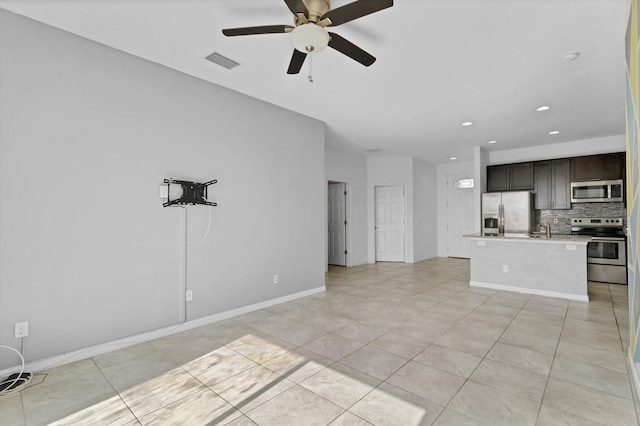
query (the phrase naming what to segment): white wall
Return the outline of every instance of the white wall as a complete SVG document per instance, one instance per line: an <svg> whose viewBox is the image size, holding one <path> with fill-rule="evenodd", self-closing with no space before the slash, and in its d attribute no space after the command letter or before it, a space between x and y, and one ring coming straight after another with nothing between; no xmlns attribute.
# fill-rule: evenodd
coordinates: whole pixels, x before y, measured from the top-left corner
<svg viewBox="0 0 640 426"><path fill-rule="evenodd" d="M405 227L405 262L410 263L414 262L413 246L413 159L410 157L367 157L367 202L368 206L367 210L368 230L367 234L368 238L368 263L375 263L375 195L374 190L376 186L389 185L398 185L404 187L405 197Z"/></svg>
<svg viewBox="0 0 640 426"><path fill-rule="evenodd" d="M482 198L481 194L486 192L486 168L489 163L489 153L481 147L476 147L474 150L474 178L475 182L474 191L474 215L477 219L474 224L474 232L481 232L481 221L482 209L481 202Z"/></svg>
<svg viewBox="0 0 640 426"><path fill-rule="evenodd" d="M211 188L210 198L220 204L212 210L211 230L201 244L209 220L206 206L188 208L188 288L193 289L194 300L187 306L189 320L323 286L325 222L324 124L7 12L0 10L0 235L0 344L18 346L12 332L15 321L30 321L27 357L37 359L178 323L179 319L178 208L162 208L157 186L167 177L200 181L217 178L220 182ZM275 273L280 274L280 284L272 284Z"/></svg>
<svg viewBox="0 0 640 426"><path fill-rule="evenodd" d="M561 158L617 152L626 152L626 135L618 135L553 144L541 146L489 152L489 164L503 164Z"/></svg>
<svg viewBox="0 0 640 426"><path fill-rule="evenodd" d="M436 166L424 162L413 158L413 205L414 209L413 218L413 249L414 263L437 256L437 177Z"/></svg>
<svg viewBox="0 0 640 426"><path fill-rule="evenodd" d="M367 263L367 161L365 156L349 152L326 148L325 153L325 172L327 181L345 182L347 186L347 241L348 247L347 266L354 266Z"/></svg>
<svg viewBox="0 0 640 426"><path fill-rule="evenodd" d="M473 162L462 162L439 165L437 167L437 257L448 257L448 242L447 225L449 221L447 205L448 201L448 189L447 184L450 176L463 176L474 177L474 171Z"/></svg>

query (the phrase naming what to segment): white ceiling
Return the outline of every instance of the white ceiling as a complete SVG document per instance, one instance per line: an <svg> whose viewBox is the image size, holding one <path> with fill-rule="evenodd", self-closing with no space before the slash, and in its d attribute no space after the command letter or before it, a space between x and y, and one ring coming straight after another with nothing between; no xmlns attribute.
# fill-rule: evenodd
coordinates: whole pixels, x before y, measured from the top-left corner
<svg viewBox="0 0 640 426"><path fill-rule="evenodd" d="M393 7L330 29L377 57L377 62L367 68L330 48L313 56L313 83L308 82L308 59L299 75L286 74L292 50L288 33L224 38L222 28L293 23L291 14L282 0L0 0L0 7L211 82L326 122L329 145L362 153L375 147L385 151L376 155L410 155L435 164L447 163L453 155L461 162L473 159L473 147L482 146L490 151L542 145L625 133L625 34L631 0L396 0ZM242 64L229 71L203 59L214 50ZM561 57L574 50L581 53L576 61L565 63ZM333 9L352 0L332 0ZM551 105L548 112L535 112L539 105ZM463 128L460 123L469 120L475 124ZM560 130L560 135L549 136L550 130ZM498 144L488 145L488 140L497 140Z"/></svg>

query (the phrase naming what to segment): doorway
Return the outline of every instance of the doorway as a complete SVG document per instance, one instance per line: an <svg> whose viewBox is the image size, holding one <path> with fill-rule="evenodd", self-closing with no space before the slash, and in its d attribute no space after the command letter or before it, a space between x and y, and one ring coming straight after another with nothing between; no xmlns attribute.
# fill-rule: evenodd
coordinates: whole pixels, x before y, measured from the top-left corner
<svg viewBox="0 0 640 426"><path fill-rule="evenodd" d="M375 186L375 241L376 261L400 262L404 262L405 258L405 209L404 190L403 186Z"/></svg>
<svg viewBox="0 0 640 426"><path fill-rule="evenodd" d="M474 177L463 175L457 176L449 176L447 184L447 253L449 257L470 258L469 240L462 235L474 233Z"/></svg>
<svg viewBox="0 0 640 426"><path fill-rule="evenodd" d="M346 183L340 182L328 182L328 189L328 265L346 266L347 247L346 242L346 229L347 225L346 214L346 198L347 196Z"/></svg>

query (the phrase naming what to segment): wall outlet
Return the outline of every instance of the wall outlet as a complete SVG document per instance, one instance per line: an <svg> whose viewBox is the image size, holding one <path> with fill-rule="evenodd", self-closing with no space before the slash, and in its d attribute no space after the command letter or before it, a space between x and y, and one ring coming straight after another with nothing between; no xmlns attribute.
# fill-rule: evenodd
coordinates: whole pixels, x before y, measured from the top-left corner
<svg viewBox="0 0 640 426"><path fill-rule="evenodd" d="M192 290L186 290L186 301L188 302L193 300L193 294Z"/></svg>
<svg viewBox="0 0 640 426"><path fill-rule="evenodd" d="M503 265L503 272L507 273L508 271L509 273L509 266L507 265Z"/></svg>
<svg viewBox="0 0 640 426"><path fill-rule="evenodd" d="M277 274L275 274L273 278L273 282L274 284L278 284L279 282L279 275Z"/></svg>
<svg viewBox="0 0 640 426"><path fill-rule="evenodd" d="M567 244L566 246L566 250L575 251L577 249L576 245L571 244Z"/></svg>
<svg viewBox="0 0 640 426"><path fill-rule="evenodd" d="M15 337L16 339L20 338L27 337L29 333L28 321L23 321L25 322L19 322L15 323Z"/></svg>

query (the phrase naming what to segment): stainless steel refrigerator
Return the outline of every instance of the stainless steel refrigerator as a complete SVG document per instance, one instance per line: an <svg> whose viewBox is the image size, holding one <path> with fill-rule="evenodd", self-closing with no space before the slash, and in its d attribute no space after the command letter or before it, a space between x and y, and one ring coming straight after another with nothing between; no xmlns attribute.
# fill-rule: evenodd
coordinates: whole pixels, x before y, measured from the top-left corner
<svg viewBox="0 0 640 426"><path fill-rule="evenodd" d="M482 194L482 235L526 235L530 234L534 226L535 216L533 208L534 204L533 199L533 193L529 191L516 191L512 192L500 192L486 193Z"/></svg>

